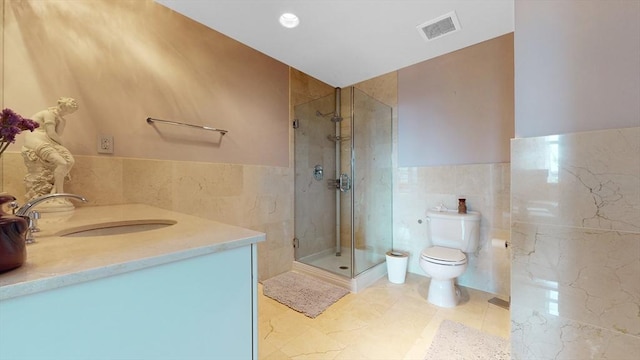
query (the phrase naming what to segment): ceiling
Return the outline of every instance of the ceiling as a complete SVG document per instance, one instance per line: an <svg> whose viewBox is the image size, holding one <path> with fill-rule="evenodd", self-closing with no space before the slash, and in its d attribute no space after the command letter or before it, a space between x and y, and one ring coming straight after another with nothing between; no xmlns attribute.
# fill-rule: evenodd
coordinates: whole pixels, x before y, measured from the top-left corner
<svg viewBox="0 0 640 360"><path fill-rule="evenodd" d="M332 86L345 87L384 74L514 31L514 0L205 0L155 0L160 3L180 13ZM429 41L423 38L417 28L421 24L444 15L454 10L460 24L460 30ZM285 12L295 13L300 19L299 27L287 29L279 25L278 18Z"/></svg>

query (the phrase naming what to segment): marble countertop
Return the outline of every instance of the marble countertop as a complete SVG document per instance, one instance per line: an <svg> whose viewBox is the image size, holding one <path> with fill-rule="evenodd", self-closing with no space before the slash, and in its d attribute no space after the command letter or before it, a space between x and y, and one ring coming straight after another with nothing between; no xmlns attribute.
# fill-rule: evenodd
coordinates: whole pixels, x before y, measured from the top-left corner
<svg viewBox="0 0 640 360"><path fill-rule="evenodd" d="M73 212L65 214L45 213L38 224L42 231L36 234L36 243L27 245L27 260L23 266L0 275L0 300L3 300L141 269L162 264L248 245L266 240L263 233L141 204L127 204L76 208ZM94 224L145 220L168 220L176 224L161 229L118 235L83 237L60 237L70 229L90 227Z"/></svg>

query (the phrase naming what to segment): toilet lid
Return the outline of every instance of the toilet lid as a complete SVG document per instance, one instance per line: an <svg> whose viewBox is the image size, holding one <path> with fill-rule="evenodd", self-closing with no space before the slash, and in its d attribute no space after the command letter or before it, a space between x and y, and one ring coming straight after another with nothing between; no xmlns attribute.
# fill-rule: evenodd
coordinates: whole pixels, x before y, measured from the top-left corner
<svg viewBox="0 0 640 360"><path fill-rule="evenodd" d="M437 246L433 246L425 249L422 251L421 256L425 258L429 258L435 260L446 262L458 263L466 261L466 256L461 250Z"/></svg>

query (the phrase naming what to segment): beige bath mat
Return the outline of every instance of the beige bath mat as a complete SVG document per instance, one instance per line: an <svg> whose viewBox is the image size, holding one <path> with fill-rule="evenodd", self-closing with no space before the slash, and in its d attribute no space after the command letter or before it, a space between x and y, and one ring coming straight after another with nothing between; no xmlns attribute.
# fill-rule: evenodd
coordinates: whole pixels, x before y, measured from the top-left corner
<svg viewBox="0 0 640 360"><path fill-rule="evenodd" d="M467 360L471 359L478 360L506 360L510 359L509 342L503 338L482 332L478 330L459 323L448 320L443 320L424 359L429 360L438 360L442 359L453 360Z"/></svg>
<svg viewBox="0 0 640 360"><path fill-rule="evenodd" d="M315 318L323 312L331 305L350 292L346 289L330 284L312 277L294 272L287 272L263 281L263 294L311 318Z"/></svg>

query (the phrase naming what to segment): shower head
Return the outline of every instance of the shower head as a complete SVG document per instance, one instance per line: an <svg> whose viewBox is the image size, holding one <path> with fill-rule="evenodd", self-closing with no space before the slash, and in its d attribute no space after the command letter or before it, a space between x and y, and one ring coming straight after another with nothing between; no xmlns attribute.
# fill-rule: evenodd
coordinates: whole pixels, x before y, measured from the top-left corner
<svg viewBox="0 0 640 360"><path fill-rule="evenodd" d="M343 120L343 118L338 114L334 112L326 113L321 113L320 111L316 111L316 116L321 117L326 117L331 116L330 120L333 122L339 122Z"/></svg>

